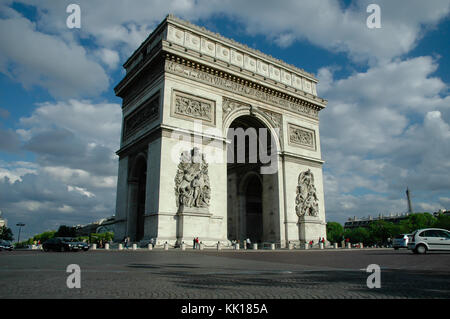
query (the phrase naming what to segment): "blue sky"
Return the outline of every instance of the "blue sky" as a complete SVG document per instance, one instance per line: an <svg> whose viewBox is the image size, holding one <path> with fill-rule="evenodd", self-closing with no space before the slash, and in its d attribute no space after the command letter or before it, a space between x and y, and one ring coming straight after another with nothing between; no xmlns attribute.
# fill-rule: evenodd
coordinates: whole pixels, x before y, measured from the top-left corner
<svg viewBox="0 0 450 319"><path fill-rule="evenodd" d="M15 232L18 221L28 224L23 230L24 238L62 224L83 224L113 215L115 209L117 158L114 153L118 149L121 120L120 99L114 96L113 88L124 75L121 65L167 14L171 13L315 74L319 78L318 95L329 100L328 107L320 113L320 129L324 166L325 203L327 220L343 222L350 216L363 216L406 211L405 188L410 186L415 211L433 211L450 206L450 102L448 91L450 80L449 46L450 26L450 1L302 1L296 0L272 1L197 0L109 1L107 6L102 1L80 1L82 25L80 30L66 28L66 8L72 1L20 1L0 0L0 208ZM381 9L381 29L370 29L366 27L367 5L377 2Z"/></svg>

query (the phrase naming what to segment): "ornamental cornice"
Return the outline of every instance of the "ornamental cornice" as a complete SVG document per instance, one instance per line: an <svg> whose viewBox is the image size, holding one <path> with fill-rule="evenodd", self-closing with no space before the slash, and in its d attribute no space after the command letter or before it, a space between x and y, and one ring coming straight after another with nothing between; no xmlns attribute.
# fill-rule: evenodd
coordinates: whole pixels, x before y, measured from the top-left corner
<svg viewBox="0 0 450 319"><path fill-rule="evenodd" d="M200 63L210 63L220 68L225 68L227 72L236 72L245 77L251 77L258 81L263 81L269 85L275 85L281 90L291 91L293 93L303 94L305 98L317 99L317 103L325 106L327 101L317 96L317 79L311 74L303 70L245 45L226 38L218 34L175 17L169 14L139 47L124 64L128 79L138 71L149 60L149 56L154 56L160 49L184 56L185 55L199 60Z"/></svg>
<svg viewBox="0 0 450 319"><path fill-rule="evenodd" d="M247 46L247 45L237 42L235 40L227 38L218 33L213 32L203 27L198 26L187 21L181 19L177 17L170 13L166 18L167 21L174 24L179 27L189 29L186 31L193 31L205 36L218 40L224 43L251 54L261 58L280 65L290 69L306 77L315 82L318 82L314 75L302 69L271 56L260 51Z"/></svg>
<svg viewBox="0 0 450 319"><path fill-rule="evenodd" d="M182 58L172 54L166 53L165 71L170 73L200 82L214 87L245 96L263 103L267 103L280 108L317 120L319 111L325 107L319 104L315 104L309 101L265 86L211 67L206 66L199 63Z"/></svg>

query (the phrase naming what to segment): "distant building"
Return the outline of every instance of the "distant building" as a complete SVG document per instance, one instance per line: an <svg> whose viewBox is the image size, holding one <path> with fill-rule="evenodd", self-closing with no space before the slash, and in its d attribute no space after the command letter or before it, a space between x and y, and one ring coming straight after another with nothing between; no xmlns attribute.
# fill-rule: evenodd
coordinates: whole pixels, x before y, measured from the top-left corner
<svg viewBox="0 0 450 319"><path fill-rule="evenodd" d="M110 216L112 217L102 219L98 221L85 225L78 225L74 226L75 230L76 228L77 236L88 236L92 233L114 232L114 228L115 218L114 216Z"/></svg>
<svg viewBox="0 0 450 319"><path fill-rule="evenodd" d="M408 212L409 213L393 214L385 215L381 214L377 217L367 216L369 217L357 218L358 217L349 218L347 222L346 221L344 225L344 229L349 229L361 227L368 227L372 222L381 220L394 223L396 224L403 220L407 218L412 214ZM437 212L433 213L434 217L440 214L450 215L450 211L441 209Z"/></svg>
<svg viewBox="0 0 450 319"><path fill-rule="evenodd" d="M352 218L349 218L347 222L345 222L344 227L344 229L349 229L361 227L368 227L372 222L382 220L389 222L398 223L402 220L406 219L410 215L412 214L409 213L395 214L390 213L392 214L386 215L381 214L377 217L373 217L371 216L363 218L357 218L356 216Z"/></svg>

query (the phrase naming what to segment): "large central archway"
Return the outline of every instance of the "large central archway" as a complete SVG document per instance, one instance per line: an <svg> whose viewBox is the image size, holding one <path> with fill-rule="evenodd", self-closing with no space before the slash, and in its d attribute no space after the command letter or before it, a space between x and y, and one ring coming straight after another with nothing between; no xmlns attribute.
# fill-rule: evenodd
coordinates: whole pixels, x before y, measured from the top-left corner
<svg viewBox="0 0 450 319"><path fill-rule="evenodd" d="M227 172L227 193L228 197L227 214L227 231L229 240L238 240L242 242L249 238L252 243L279 242L280 238L279 225L278 173L263 174L261 168L267 165L267 160L264 155L270 156L274 151L276 154L276 144L273 140L273 135L261 119L250 115L243 115L234 119L229 126L228 132L229 144L227 150L228 155Z"/></svg>

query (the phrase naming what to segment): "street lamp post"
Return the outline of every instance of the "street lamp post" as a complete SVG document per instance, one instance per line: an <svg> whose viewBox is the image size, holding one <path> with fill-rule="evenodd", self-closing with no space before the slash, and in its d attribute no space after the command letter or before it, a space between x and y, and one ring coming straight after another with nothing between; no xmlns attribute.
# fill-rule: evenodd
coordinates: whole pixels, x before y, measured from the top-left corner
<svg viewBox="0 0 450 319"><path fill-rule="evenodd" d="M20 241L21 227L25 226L25 224L23 223L18 223L15 225L19 227L19 233L17 242L19 243Z"/></svg>

